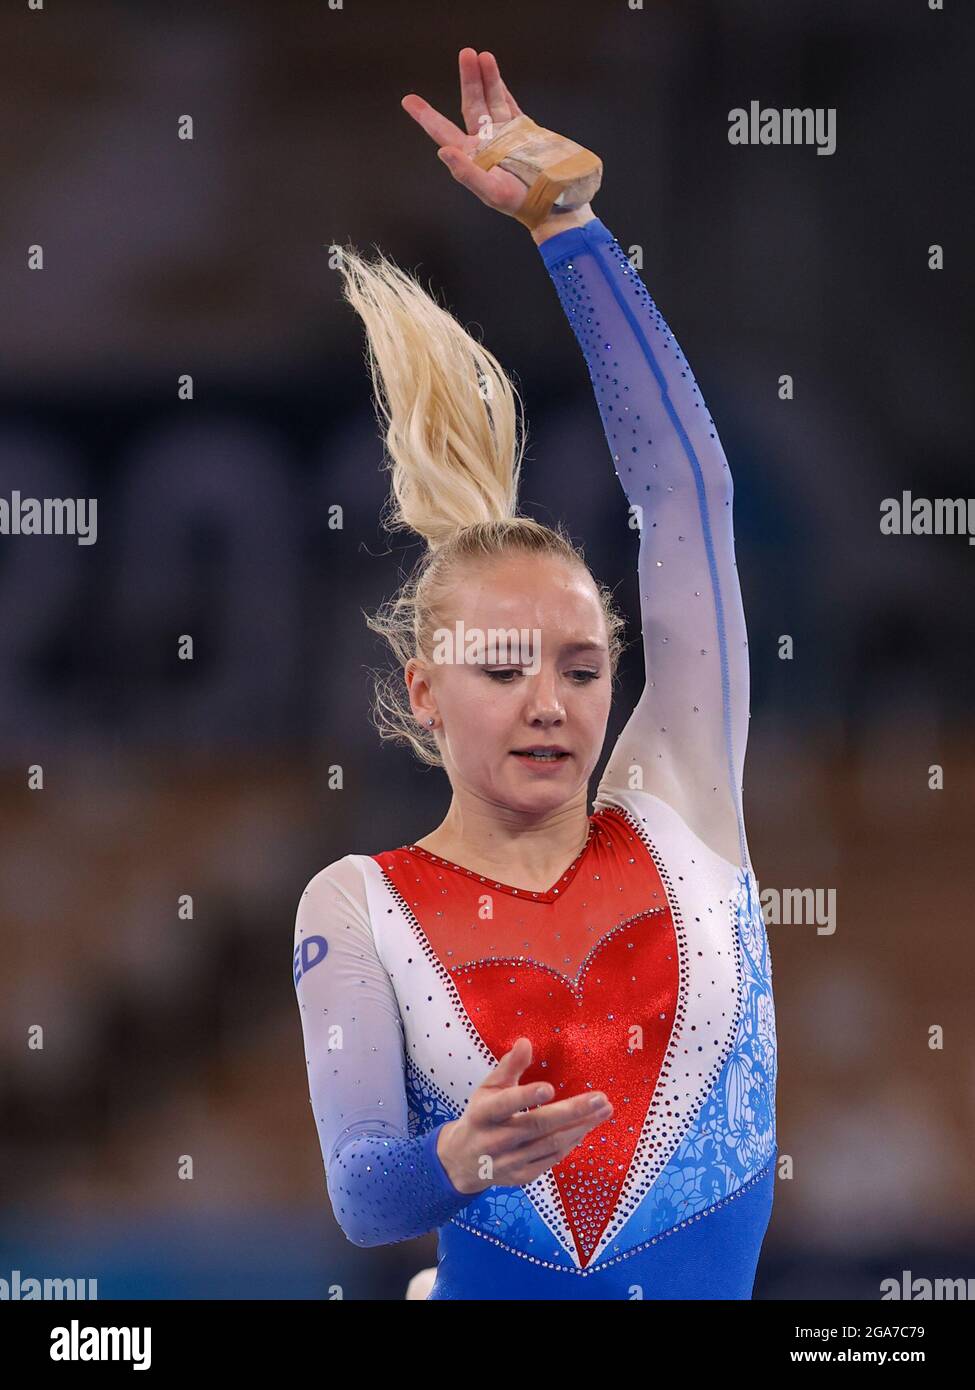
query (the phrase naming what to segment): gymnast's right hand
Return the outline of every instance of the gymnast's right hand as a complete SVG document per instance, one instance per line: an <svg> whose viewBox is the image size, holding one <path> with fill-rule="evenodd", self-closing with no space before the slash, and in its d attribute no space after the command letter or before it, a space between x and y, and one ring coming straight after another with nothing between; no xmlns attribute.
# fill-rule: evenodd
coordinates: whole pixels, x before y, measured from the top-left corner
<svg viewBox="0 0 975 1390"><path fill-rule="evenodd" d="M614 1109L603 1092L588 1092L553 1103L554 1089L549 1082L516 1083L532 1061L531 1041L520 1037L472 1096L461 1119L443 1124L437 1139L437 1155L456 1190L473 1195L495 1185L506 1187L526 1185L566 1157L588 1132L609 1119Z"/></svg>

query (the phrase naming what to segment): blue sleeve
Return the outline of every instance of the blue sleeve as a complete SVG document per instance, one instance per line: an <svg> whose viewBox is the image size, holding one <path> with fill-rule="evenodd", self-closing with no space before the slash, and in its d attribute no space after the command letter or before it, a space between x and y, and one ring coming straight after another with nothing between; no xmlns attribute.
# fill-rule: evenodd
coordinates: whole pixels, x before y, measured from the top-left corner
<svg viewBox="0 0 975 1390"><path fill-rule="evenodd" d="M334 1216L350 1240L358 1246L380 1245L423 1235L443 1223L474 1199L453 1187L435 1149L441 1125L423 1135L410 1138L404 1079L404 1051L402 1023L391 982L376 952L358 869L346 858L315 875L303 894L296 913L293 971L302 1025L310 1095Z"/></svg>
<svg viewBox="0 0 975 1390"><path fill-rule="evenodd" d="M596 799L612 801L613 789L641 788L667 801L705 842L737 866L749 863L740 801L749 712L747 637L734 551L731 474L717 431L684 354L636 270L602 220L595 219L545 240L538 248L585 358L617 476L630 504L630 526L640 532L638 568L646 682L642 694L609 759Z"/></svg>

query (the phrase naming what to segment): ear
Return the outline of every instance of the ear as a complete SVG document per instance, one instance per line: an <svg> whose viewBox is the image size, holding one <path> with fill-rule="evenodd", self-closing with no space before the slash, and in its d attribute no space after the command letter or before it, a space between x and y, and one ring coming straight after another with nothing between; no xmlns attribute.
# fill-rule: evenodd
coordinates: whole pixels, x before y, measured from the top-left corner
<svg viewBox="0 0 975 1390"><path fill-rule="evenodd" d="M433 695L426 663L417 658L413 658L404 667L404 678L407 685L411 708L417 719L424 723L437 714L436 703Z"/></svg>

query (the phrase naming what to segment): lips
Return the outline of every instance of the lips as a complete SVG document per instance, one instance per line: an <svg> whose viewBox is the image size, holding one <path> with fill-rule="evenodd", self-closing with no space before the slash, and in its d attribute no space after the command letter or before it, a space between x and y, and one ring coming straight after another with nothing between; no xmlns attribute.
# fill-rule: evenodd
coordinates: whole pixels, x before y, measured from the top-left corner
<svg viewBox="0 0 975 1390"><path fill-rule="evenodd" d="M513 755L534 763L555 763L562 762L571 755L563 748L559 746L551 746L540 745L520 750L512 750Z"/></svg>

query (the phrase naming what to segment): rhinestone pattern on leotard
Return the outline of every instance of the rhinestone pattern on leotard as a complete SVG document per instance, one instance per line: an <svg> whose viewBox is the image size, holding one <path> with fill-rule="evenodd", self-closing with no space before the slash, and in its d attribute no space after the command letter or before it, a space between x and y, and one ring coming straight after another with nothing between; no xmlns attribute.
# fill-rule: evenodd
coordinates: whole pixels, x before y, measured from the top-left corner
<svg viewBox="0 0 975 1390"><path fill-rule="evenodd" d="M687 1066L687 1041L699 1024L687 1019L687 981L698 976L701 940L692 971L681 915L668 873L647 838L621 807L604 806L590 818L594 831L562 897L520 904L509 894L499 894L489 923L477 920L475 907L487 878L429 855L419 859L410 848L374 856L420 947L452 1001L451 1016L494 1062L522 1034L533 1039L533 1063L521 1080L551 1080L559 1099L587 1088L604 1090L619 1111L568 1158L526 1188L541 1215L563 1239L568 1237L581 1263L587 1263L627 1218L677 1144L714 1078L714 1065L699 1074L697 1060ZM627 969L627 955L648 950L646 932L615 947L618 938L641 922L666 921L669 945L655 968L652 955ZM606 992L608 1022L583 1012L588 1005L577 985L584 963L604 960L597 989ZM408 1004L404 1010L408 1050L420 1068L429 1057L429 1032L416 1023ZM646 1051L635 1056L640 1065L624 1085L630 1058L619 1040L638 1024ZM721 1027L732 1029L737 975L725 975L729 1001ZM587 1020L567 1053L557 1030ZM513 992L536 991L530 1008L519 1013ZM650 1032L655 1025L663 1028L659 1052L651 1064ZM409 956L390 967L394 985L409 970ZM673 970L668 1001L663 983L665 970ZM730 932L723 935L731 971ZM576 1002L563 1016L570 994ZM614 948L617 962L606 972ZM550 1034L539 1027L549 1017ZM709 1039L709 1060L717 1054ZM617 1047L621 1064L612 1065Z"/></svg>

